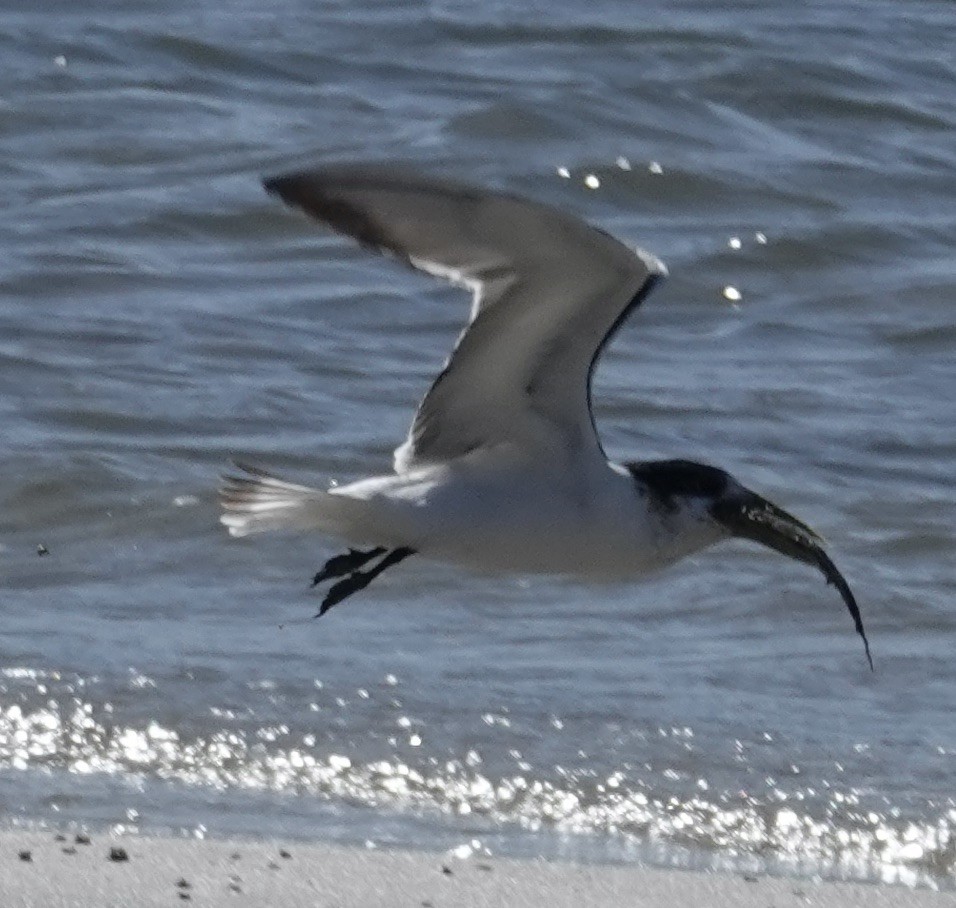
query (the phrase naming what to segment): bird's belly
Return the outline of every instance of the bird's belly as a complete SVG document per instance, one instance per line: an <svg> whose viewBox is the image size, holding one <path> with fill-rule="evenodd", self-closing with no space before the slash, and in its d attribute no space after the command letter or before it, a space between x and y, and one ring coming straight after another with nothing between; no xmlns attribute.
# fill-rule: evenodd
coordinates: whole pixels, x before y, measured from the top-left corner
<svg viewBox="0 0 956 908"><path fill-rule="evenodd" d="M625 578L653 570L664 563L652 548L641 550L633 545L623 545L617 538L602 538L593 532L585 536L565 532L553 524L529 524L523 526L511 525L507 530L493 529L486 533L474 527L468 533L452 534L430 540L419 549L423 555L458 564L481 571L547 573L610 578Z"/></svg>
<svg viewBox="0 0 956 908"><path fill-rule="evenodd" d="M357 506L351 539L379 545L408 546L425 556L481 570L563 574L612 579L637 576L661 567L716 540L716 536L673 532L659 512L636 493L632 482L609 470L582 476L540 472L528 464L504 465L489 458L487 463L480 462L397 477L377 477L335 491L354 500Z"/></svg>
<svg viewBox="0 0 956 908"><path fill-rule="evenodd" d="M537 490L524 487L519 492L506 488L477 488L462 494L437 495L423 514L425 525L416 547L422 554L483 571L506 571L584 575L599 577L627 577L653 570L667 562L652 520L642 520L640 510L602 507L602 502L570 494L564 495L552 486Z"/></svg>

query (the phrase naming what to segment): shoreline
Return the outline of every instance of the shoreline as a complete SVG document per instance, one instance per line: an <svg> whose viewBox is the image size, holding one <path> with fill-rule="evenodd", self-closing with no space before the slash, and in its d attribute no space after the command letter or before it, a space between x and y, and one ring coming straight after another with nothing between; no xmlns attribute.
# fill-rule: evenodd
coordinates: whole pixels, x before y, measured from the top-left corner
<svg viewBox="0 0 956 908"><path fill-rule="evenodd" d="M411 906L415 908L473 908L496 906L526 906L530 908L617 908L624 905L705 905L709 908L793 908L817 905L841 908L884 908L953 905L954 893L879 884L831 882L632 866L576 864L539 859L526 860L473 854L464 859L453 854L282 841L211 840L141 835L81 834L51 830L7 830L0 832L0 905L21 908L99 908L110 904L135 908L180 905L316 908L320 906Z"/></svg>

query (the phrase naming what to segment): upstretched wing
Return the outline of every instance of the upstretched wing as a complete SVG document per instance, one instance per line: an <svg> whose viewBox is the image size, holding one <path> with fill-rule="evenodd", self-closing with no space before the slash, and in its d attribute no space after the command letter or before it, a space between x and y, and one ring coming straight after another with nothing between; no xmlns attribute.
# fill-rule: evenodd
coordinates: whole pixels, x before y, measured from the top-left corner
<svg viewBox="0 0 956 908"><path fill-rule="evenodd" d="M421 403L405 443L395 453L397 472L458 457L480 447L510 442L543 457L558 450L601 451L590 410L591 375L598 356L614 332L667 269L653 255L628 248L604 232L547 205L407 173L394 167L340 166L266 179L265 188L335 229L382 253L392 254L413 267L472 289L472 314L447 363Z"/></svg>

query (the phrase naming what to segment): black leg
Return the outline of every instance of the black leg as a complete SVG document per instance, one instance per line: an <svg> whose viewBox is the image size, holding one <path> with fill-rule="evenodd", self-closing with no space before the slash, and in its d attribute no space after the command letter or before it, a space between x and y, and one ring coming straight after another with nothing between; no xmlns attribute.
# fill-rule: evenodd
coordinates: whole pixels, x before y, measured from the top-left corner
<svg viewBox="0 0 956 908"><path fill-rule="evenodd" d="M328 579L334 579L351 573L357 570L370 560L386 551L385 547L377 547L364 552L350 548L346 554L341 555L330 558L319 572L314 575L312 583L313 587Z"/></svg>
<svg viewBox="0 0 956 908"><path fill-rule="evenodd" d="M325 598L316 617L323 615L332 607L354 593L365 588L379 575L385 570L415 553L414 548L402 547L390 551L378 564L364 572L356 570L347 577L332 586Z"/></svg>

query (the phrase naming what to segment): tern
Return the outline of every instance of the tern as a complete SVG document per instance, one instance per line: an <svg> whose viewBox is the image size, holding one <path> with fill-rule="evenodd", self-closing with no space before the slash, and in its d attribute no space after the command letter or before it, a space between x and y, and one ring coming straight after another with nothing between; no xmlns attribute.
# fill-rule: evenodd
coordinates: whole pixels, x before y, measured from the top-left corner
<svg viewBox="0 0 956 908"><path fill-rule="evenodd" d="M750 540L819 569L841 595L873 665L860 611L848 584L808 525L748 488L723 469L683 459L610 462L597 435L591 404L592 377L601 354L624 322L668 271L659 259L549 205L378 165L339 165L264 180L266 190L338 232L421 271L466 287L472 292L471 318L416 412L407 438L394 454L393 472L325 489L296 484L237 461L240 473L224 476L220 490L221 520L233 537L280 529L316 530L343 540L349 551L329 559L313 579L313 586L332 580L318 615L370 584L381 573L415 553L487 572L551 573L587 578L634 578L732 537Z"/></svg>

